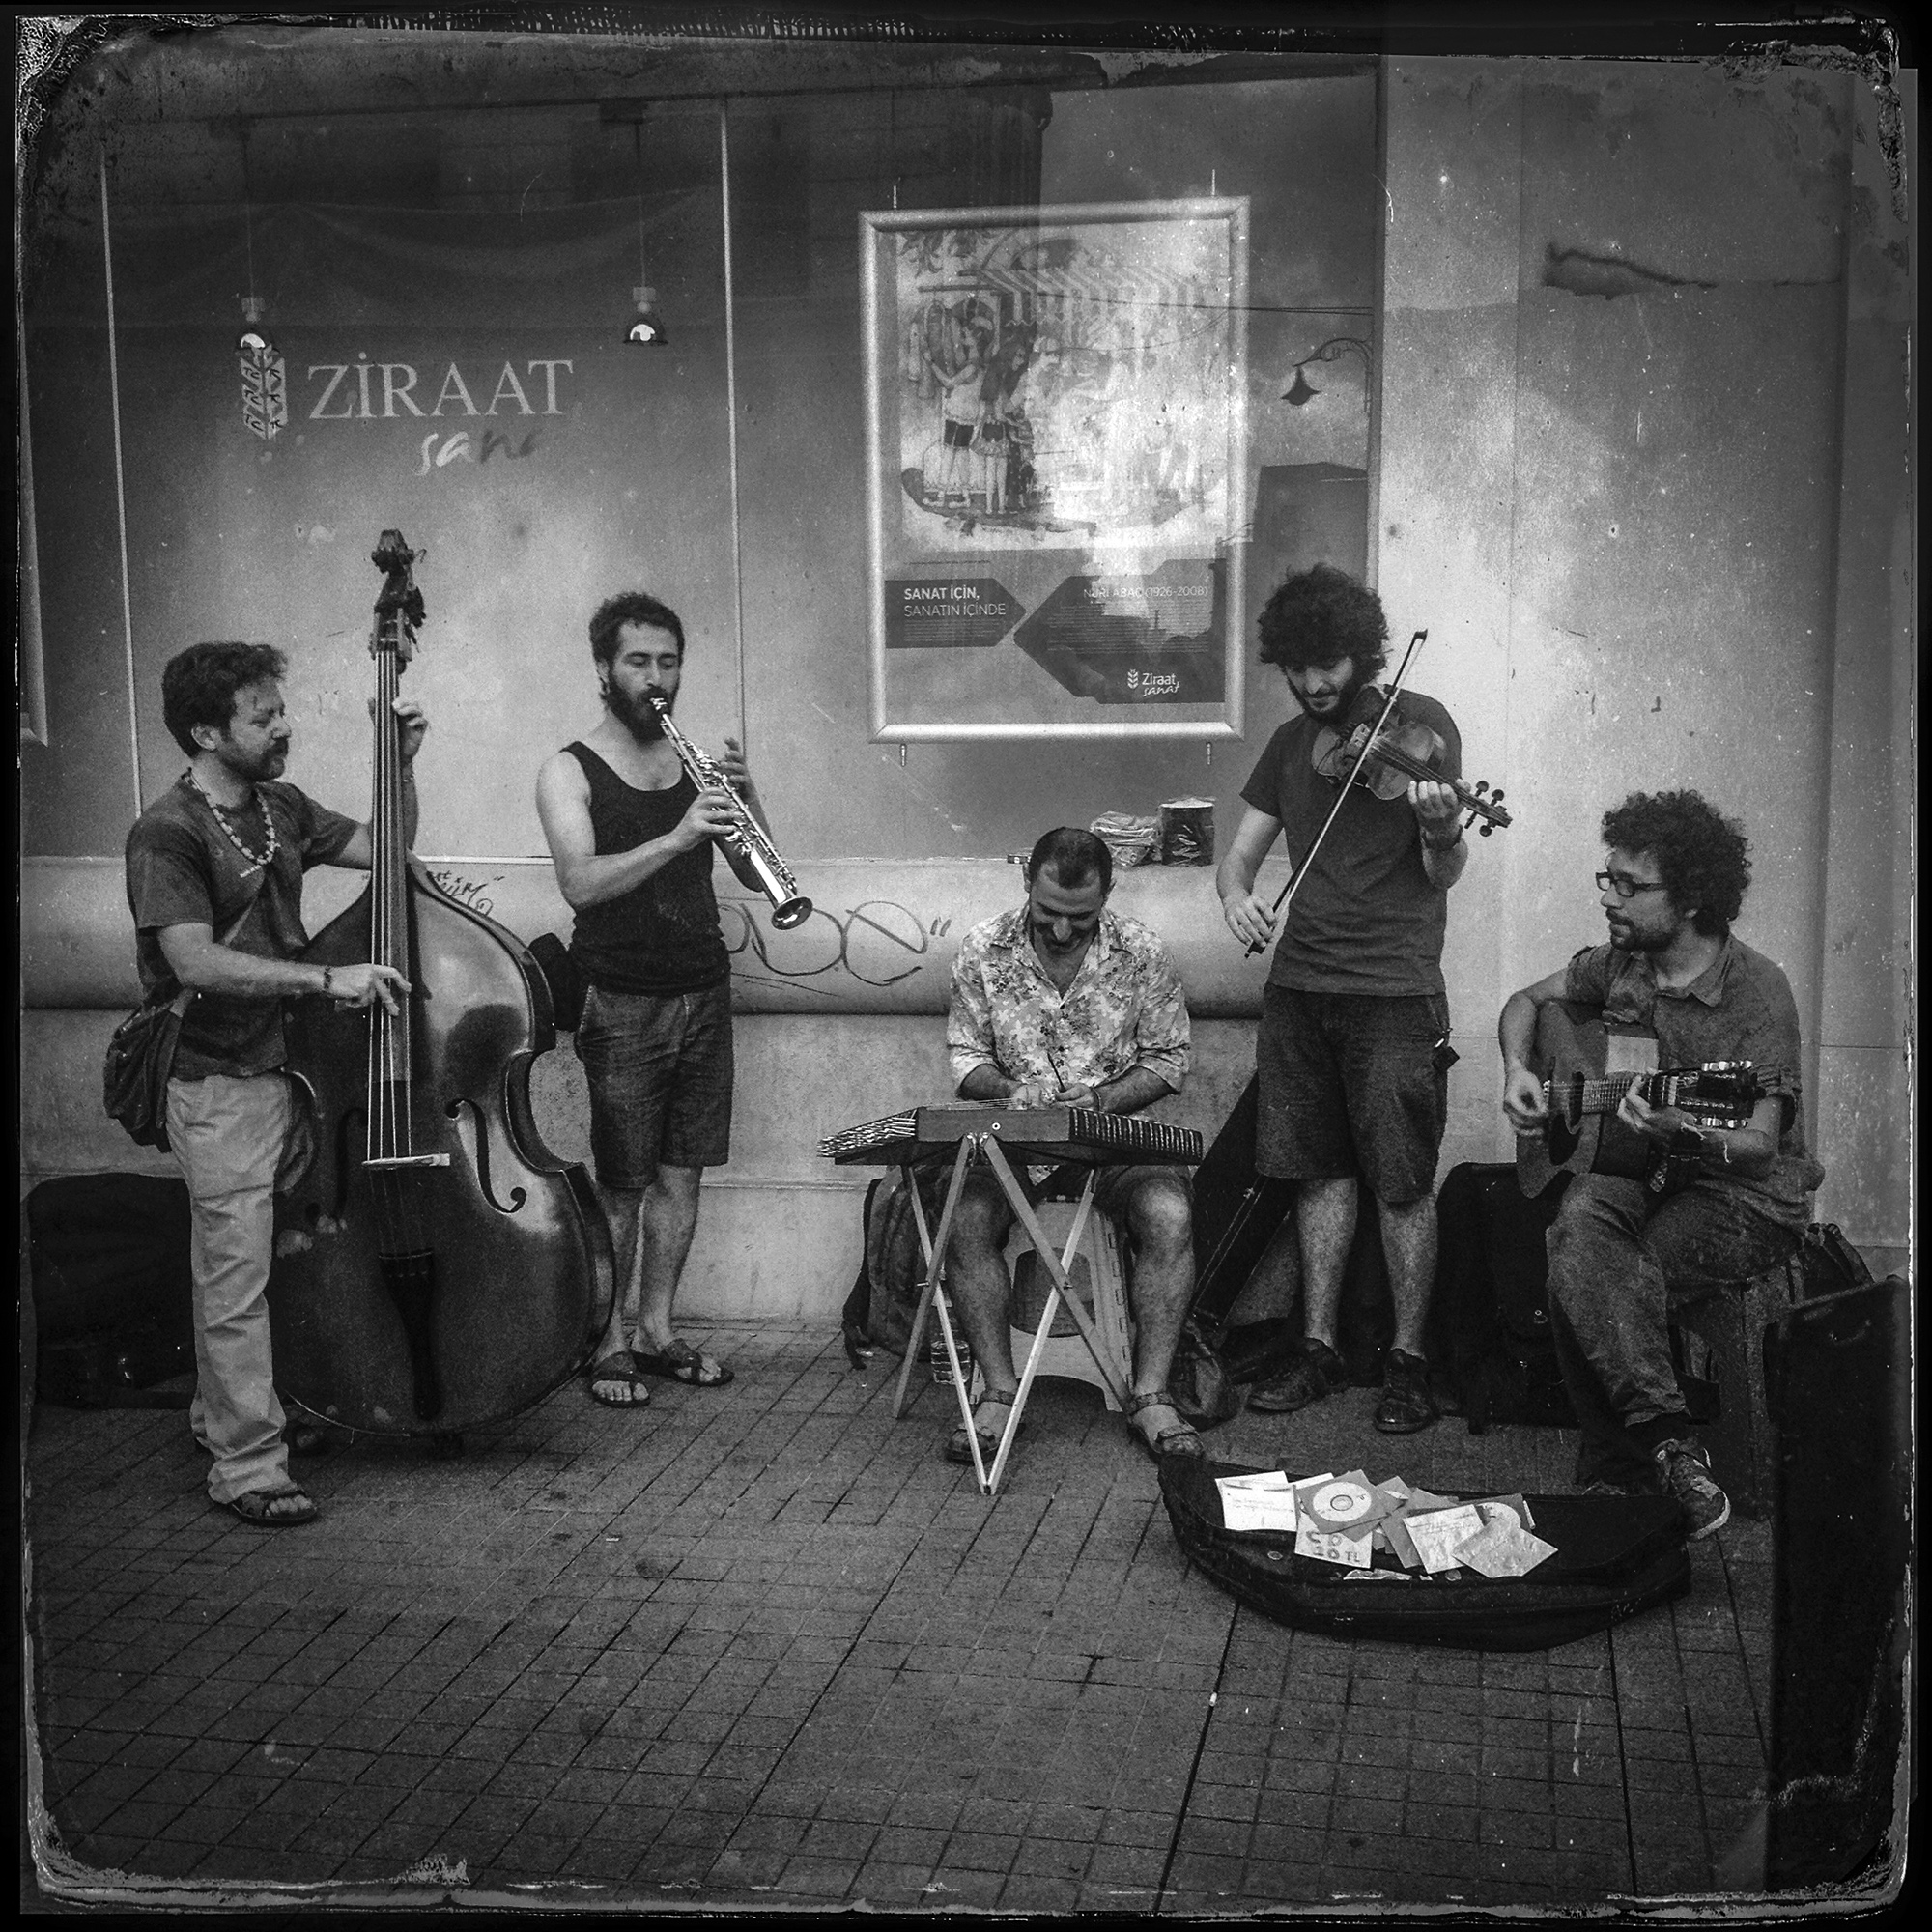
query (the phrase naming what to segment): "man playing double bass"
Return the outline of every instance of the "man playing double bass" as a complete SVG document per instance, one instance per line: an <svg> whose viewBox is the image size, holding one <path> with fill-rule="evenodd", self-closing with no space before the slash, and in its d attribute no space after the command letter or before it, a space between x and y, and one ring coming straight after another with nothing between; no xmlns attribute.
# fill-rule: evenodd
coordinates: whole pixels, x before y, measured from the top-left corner
<svg viewBox="0 0 1932 1932"><path fill-rule="evenodd" d="M184 1014L166 1094L168 1145L189 1189L197 1385L189 1426L212 1459L210 1497L256 1527L294 1526L315 1519L316 1505L288 1476L285 1412L275 1392L266 1292L273 1249L273 1196L296 1138L295 1099L284 1066L283 1000L313 995L366 1009L379 1001L392 1013L409 983L395 969L372 963L327 967L296 958L309 942L300 918L302 873L318 863L369 870L373 851L370 827L328 810L281 780L292 736L278 682L287 667L281 652L256 643L197 643L174 657L162 670L163 722L190 761L181 778L139 816L126 842L126 879L144 1001L161 1005L185 988L198 995ZM428 723L414 698L396 699L407 829L412 836L417 809L412 768Z"/></svg>
<svg viewBox="0 0 1932 1932"><path fill-rule="evenodd" d="M1300 878L1271 961L1258 1038L1257 1172L1293 1180L1306 1321L1302 1353L1282 1376L1252 1392L1249 1406L1271 1413L1299 1409L1343 1384L1346 1371L1335 1344L1342 1280L1357 1219L1357 1177L1376 1203L1397 1320L1375 1426L1387 1433L1412 1433L1435 1419L1422 1340L1437 1248L1433 1180L1445 1122L1449 1019L1441 963L1448 894L1467 863L1457 795L1447 783L1418 781L1393 800L1351 785L1317 855L1308 855L1337 798L1335 783L1316 771L1317 735L1345 720L1385 663L1388 628L1378 595L1332 566L1321 564L1283 581L1259 618L1262 661L1278 665L1302 710L1272 736L1241 794L1247 808L1216 879L1228 929L1254 947L1276 937L1274 913L1252 890L1263 858L1281 835ZM1443 740L1443 778L1460 777L1460 739L1450 715L1433 699L1405 692L1403 711Z"/></svg>

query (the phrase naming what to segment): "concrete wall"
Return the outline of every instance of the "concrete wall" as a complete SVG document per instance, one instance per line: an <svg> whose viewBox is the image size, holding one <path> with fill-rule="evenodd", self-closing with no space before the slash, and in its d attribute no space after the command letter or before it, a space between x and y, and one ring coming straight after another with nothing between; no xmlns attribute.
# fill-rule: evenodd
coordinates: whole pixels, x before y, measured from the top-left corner
<svg viewBox="0 0 1932 1932"><path fill-rule="evenodd" d="M1384 601L1432 613L1436 683L1463 725L1467 769L1506 776L1517 827L1472 863L1453 905L1446 966L1457 1014L1476 1031L1506 995L1603 934L1593 888L1601 811L1630 791L1693 786L1747 827L1755 869L1738 932L1788 972L1804 1030L1808 1124L1830 1176L1817 1208L1891 1261L1909 1242L1910 695L1913 681L1905 332L1910 307L1902 201L1894 203L1870 91L1843 76L1662 64L1397 61L1388 71L1381 503L1376 538Z"/></svg>
<svg viewBox="0 0 1932 1932"><path fill-rule="evenodd" d="M1846 75L1691 65L1400 59L1382 76L1378 506L1369 551L1397 635L1431 630L1414 682L1448 702L1463 730L1466 770L1507 789L1516 828L1477 845L1452 906L1446 965L1459 1051L1445 1160L1504 1156L1492 1027L1502 997L1596 937L1597 818L1628 790L1693 784L1747 825L1757 870L1740 932L1785 966L1800 1001L1813 1133L1831 1176L1819 1208L1869 1249L1901 1254L1909 1237L1913 601L1905 348L1912 310L1906 223L1870 91ZM893 185L853 134L836 166L819 148L852 117L830 101L766 130L811 186L805 205L765 218L784 300L745 299L740 367L750 717L823 917L789 938L727 907L744 1024L735 1159L715 1180L689 1279L689 1305L708 1313L831 1311L850 1282L862 1175L817 1162L815 1136L941 1091L944 970L959 931L1018 894L1001 856L1043 811L1074 818L1192 788L1218 796L1224 838L1248 763L1285 707L1258 679L1247 744L1207 762L1199 750L1064 754L867 744L859 659L858 326L852 211L889 204ZM127 784L130 721L114 641L111 448L93 420L35 428L77 444L61 496L42 502L42 583L83 617L46 639L60 778L38 807L44 837L25 876L22 1175L147 1164L97 1112L99 1049L132 986L116 855L121 818L88 802ZM1222 935L1207 872L1127 874L1120 895L1176 946L1197 1012L1197 1075L1175 1114L1211 1132L1246 1076L1258 972ZM566 923L545 866L426 840L457 854L431 864L525 936ZM539 1064L539 1109L553 1146L582 1150L582 1111L568 1049ZM1180 143L1168 167L1214 170L1223 194L1272 155L1231 128L1227 147ZM1346 469L1355 451L1311 412L1291 455ZM1151 110L1098 92L1062 123L1094 128ZM1274 242L1257 272L1285 304L1296 291L1290 257ZM348 890L317 874L315 924ZM543 85L569 92L547 51Z"/></svg>

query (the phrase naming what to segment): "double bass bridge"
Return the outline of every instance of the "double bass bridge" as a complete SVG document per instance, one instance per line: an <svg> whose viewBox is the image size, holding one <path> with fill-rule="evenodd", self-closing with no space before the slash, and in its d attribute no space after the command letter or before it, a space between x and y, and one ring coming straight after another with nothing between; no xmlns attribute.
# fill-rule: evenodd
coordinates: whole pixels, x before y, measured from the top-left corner
<svg viewBox="0 0 1932 1932"><path fill-rule="evenodd" d="M448 1168L451 1163L451 1156L447 1152L406 1155L370 1156L360 1164L366 1171L384 1171L440 1168Z"/></svg>

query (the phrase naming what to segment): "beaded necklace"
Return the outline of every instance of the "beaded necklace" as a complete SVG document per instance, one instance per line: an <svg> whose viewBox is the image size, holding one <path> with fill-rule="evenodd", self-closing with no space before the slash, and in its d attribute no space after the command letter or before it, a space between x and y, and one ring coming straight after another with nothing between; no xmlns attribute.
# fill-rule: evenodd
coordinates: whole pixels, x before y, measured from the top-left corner
<svg viewBox="0 0 1932 1932"><path fill-rule="evenodd" d="M214 800L190 767L184 774L185 779L209 806L225 837L248 864L241 875L245 878L268 867L277 855L279 844L275 822L266 801L258 800L268 834L267 850L259 857L245 844L230 822L224 809Z"/></svg>

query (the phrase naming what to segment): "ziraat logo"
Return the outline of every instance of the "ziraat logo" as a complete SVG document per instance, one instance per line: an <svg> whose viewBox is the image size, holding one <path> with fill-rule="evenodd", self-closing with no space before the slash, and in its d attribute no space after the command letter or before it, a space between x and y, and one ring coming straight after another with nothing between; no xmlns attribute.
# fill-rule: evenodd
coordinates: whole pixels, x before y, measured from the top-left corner
<svg viewBox="0 0 1932 1932"><path fill-rule="evenodd" d="M307 377L311 386L322 381L321 391L307 412L308 420L365 420L440 417L446 413L473 417L497 416L507 402L518 415L560 415L557 371L575 373L571 359L530 359L521 379L513 362L503 361L486 407L479 409L473 398L490 380L486 370L473 384L456 362L448 362L434 403L426 409L418 398L419 371L407 362L373 362L364 355L354 364L318 363L307 365ZM540 409L530 401L529 388L538 388L544 401Z"/></svg>
<svg viewBox="0 0 1932 1932"><path fill-rule="evenodd" d="M519 418L562 416L560 386L563 379L575 375L570 358L531 358L522 363L471 364L468 371L454 359L438 366L373 359L363 353L352 363L319 362L306 365L305 419L312 422L357 422L491 419L506 424ZM467 429L430 431L419 440L416 475L460 463L483 464L499 454L511 462L530 456L538 448L539 431L533 426L518 437L494 428L481 430L474 439Z"/></svg>

